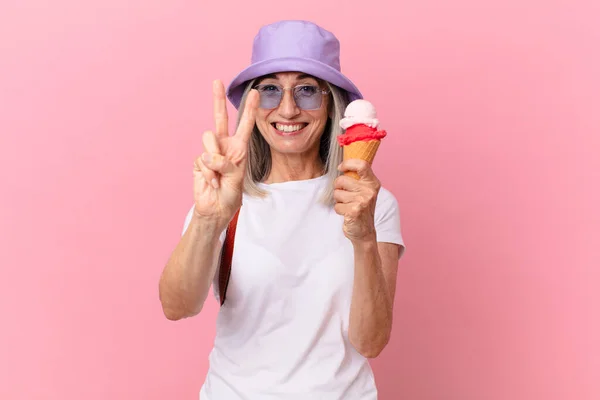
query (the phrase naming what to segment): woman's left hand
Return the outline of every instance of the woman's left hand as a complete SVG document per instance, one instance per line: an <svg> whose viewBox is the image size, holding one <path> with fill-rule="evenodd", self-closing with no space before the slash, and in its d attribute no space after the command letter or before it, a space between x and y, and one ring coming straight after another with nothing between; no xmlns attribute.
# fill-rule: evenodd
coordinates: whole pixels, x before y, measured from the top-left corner
<svg viewBox="0 0 600 400"><path fill-rule="evenodd" d="M363 160L357 159L348 159L340 164L338 168L341 172L354 171L359 175L359 180L343 175L336 178L334 196L336 203L334 207L336 213L344 217L344 221L343 228L345 236L355 244L376 240L376 235L374 219L375 209L377 197L380 187L380 182L373 172L369 163Z"/></svg>

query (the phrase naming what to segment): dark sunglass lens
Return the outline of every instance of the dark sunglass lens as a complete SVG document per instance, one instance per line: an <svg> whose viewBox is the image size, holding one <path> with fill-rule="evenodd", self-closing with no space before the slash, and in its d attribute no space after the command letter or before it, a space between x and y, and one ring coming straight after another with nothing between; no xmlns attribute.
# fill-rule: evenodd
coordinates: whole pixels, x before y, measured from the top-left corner
<svg viewBox="0 0 600 400"><path fill-rule="evenodd" d="M296 95L299 97L311 97L317 95L318 89L318 88L314 86L310 86L306 85L308 86L302 86L297 88L296 91Z"/></svg>
<svg viewBox="0 0 600 400"><path fill-rule="evenodd" d="M282 92L281 89L274 85L264 85L257 87L260 94L260 108L270 109L275 108L278 106L281 99Z"/></svg>

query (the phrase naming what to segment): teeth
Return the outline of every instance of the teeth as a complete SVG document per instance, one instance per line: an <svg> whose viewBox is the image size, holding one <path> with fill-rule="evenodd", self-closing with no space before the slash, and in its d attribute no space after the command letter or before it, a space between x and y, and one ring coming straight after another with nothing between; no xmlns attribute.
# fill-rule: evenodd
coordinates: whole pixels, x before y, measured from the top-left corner
<svg viewBox="0 0 600 400"><path fill-rule="evenodd" d="M303 128L305 126L302 124L292 125L288 125L280 124L276 123L276 129L277 129L284 132L294 132L299 130Z"/></svg>

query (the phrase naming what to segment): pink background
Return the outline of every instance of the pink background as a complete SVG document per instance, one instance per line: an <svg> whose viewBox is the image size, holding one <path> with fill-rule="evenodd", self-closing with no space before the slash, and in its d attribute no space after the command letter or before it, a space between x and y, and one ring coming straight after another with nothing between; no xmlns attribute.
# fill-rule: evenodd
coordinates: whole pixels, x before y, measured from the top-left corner
<svg viewBox="0 0 600 400"><path fill-rule="evenodd" d="M375 165L376 172L399 199L408 251L400 266L393 338L382 356L373 362L382 400L600 399L600 391L599 194L600 78L600 7L598 1L436 0L406 1L349 1L255 2L160 0L3 0L0 6L0 238L1 262L0 398L10 400L195 399L207 368L217 306L212 298L202 316L175 324L163 318L156 291L159 274L179 236L185 214L192 203L191 162L201 151L201 131L212 127L211 80L219 77L227 82L249 61L251 41L260 25L282 18L312 19L335 32L342 42L342 68L377 106L389 134Z"/></svg>

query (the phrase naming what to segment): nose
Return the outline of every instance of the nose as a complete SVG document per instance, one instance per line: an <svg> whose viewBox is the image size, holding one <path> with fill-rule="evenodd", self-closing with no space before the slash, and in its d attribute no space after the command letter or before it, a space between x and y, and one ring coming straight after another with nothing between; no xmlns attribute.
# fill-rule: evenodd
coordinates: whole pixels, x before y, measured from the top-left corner
<svg viewBox="0 0 600 400"><path fill-rule="evenodd" d="M295 102L293 95L293 90L284 90L283 96L278 108L278 114L287 119L291 119L299 114L300 110Z"/></svg>

